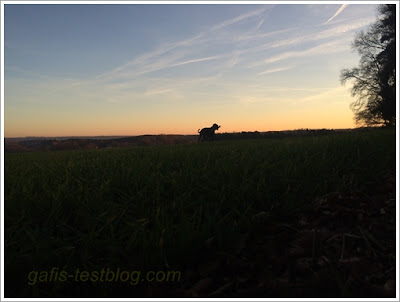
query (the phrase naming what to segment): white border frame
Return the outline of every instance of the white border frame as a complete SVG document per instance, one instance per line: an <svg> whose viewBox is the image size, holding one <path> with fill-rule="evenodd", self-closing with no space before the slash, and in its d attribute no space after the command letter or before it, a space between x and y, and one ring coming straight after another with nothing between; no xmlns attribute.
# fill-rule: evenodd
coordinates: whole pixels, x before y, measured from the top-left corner
<svg viewBox="0 0 400 302"><path fill-rule="evenodd" d="M1 218L1 257L0 268L1 272L0 277L0 301L245 301L347 301L399 301L399 203L399 136L399 122L397 122L396 129L396 207L396 267L396 298L384 298L380 299L370 298L353 298L349 299L327 298L322 299L316 298L252 298L245 299L231 298L141 298L37 298L28 298L24 299L16 298L5 298L4 295L4 100L4 4L115 4L209 4L312 4L392 4L396 4L396 22L399 26L399 3L396 1L200 1L178 1L173 1L1 1L0 7L1 33L1 96L1 159L0 166L1 172L0 176ZM397 120L399 116L399 74L397 71L396 76L397 87L396 92L397 110ZM399 32L397 29L396 36L397 43L396 48L396 60L397 68L399 65Z"/></svg>

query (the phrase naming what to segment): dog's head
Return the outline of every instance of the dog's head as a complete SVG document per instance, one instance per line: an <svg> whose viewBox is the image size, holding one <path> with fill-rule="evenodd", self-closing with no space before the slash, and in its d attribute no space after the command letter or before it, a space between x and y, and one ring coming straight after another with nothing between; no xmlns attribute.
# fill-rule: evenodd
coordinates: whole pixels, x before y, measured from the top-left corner
<svg viewBox="0 0 400 302"><path fill-rule="evenodd" d="M214 123L212 127L213 129L217 130L222 126L220 126L215 123Z"/></svg>

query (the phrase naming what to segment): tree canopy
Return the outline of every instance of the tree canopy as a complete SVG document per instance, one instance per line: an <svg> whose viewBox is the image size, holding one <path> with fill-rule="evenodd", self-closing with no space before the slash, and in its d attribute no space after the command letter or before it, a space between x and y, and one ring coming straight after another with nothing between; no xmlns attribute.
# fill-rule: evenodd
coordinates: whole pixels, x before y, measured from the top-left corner
<svg viewBox="0 0 400 302"><path fill-rule="evenodd" d="M357 100L351 104L351 108L355 114L355 119L357 124L394 126L396 122L396 5L392 4L384 4L379 6L379 16L377 22L370 27L366 33L362 31L357 34L352 46L359 53L360 57L359 66L351 69L342 69L340 78L342 85L351 79L353 86L350 93L353 97L357 96Z"/></svg>

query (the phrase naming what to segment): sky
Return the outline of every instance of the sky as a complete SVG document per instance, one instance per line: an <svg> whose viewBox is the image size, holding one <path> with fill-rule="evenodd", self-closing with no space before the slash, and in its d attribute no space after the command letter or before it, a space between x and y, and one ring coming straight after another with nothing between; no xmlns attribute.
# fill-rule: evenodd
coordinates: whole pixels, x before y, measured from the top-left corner
<svg viewBox="0 0 400 302"><path fill-rule="evenodd" d="M342 86L339 79L341 69L357 67L360 56L350 46L356 35L377 20L377 4L359 4L290 4L286 3L264 4L136 4L13 4L2 2L4 6L4 106L4 137L42 136L80 136L162 134L197 134L198 128L209 127L214 123L221 125L219 132L272 131L306 128L315 129L326 128L331 129L356 127L350 105L355 99L350 96L351 85Z"/></svg>

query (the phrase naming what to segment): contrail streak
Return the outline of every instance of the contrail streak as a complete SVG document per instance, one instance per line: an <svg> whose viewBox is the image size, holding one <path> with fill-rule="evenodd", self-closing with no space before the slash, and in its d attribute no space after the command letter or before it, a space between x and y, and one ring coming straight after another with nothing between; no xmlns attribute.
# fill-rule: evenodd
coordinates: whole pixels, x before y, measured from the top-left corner
<svg viewBox="0 0 400 302"><path fill-rule="evenodd" d="M342 12L348 5L349 4L343 4L335 13L331 18L324 23L325 24L327 24Z"/></svg>

